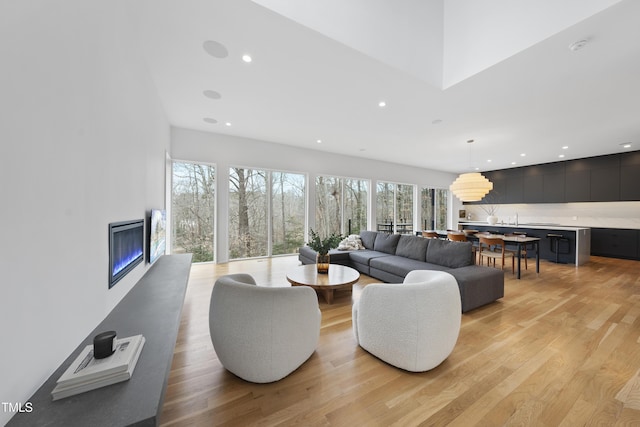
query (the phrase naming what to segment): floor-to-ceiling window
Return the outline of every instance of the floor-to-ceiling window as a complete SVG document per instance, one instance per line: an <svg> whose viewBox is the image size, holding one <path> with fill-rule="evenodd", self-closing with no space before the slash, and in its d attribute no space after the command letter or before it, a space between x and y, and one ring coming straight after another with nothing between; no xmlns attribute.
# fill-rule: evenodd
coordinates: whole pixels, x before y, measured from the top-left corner
<svg viewBox="0 0 640 427"><path fill-rule="evenodd" d="M229 258L234 259L287 254L295 253L298 248L304 244L306 181L304 174L275 171L240 168L230 168L229 177Z"/></svg>
<svg viewBox="0 0 640 427"><path fill-rule="evenodd" d="M377 230L393 233L413 233L413 228L414 185L400 184L387 182L378 182L376 189L376 216Z"/></svg>
<svg viewBox="0 0 640 427"><path fill-rule="evenodd" d="M215 204L215 166L206 164L181 162L175 161L172 166L171 234L171 253L193 253L193 262L205 262L214 260Z"/></svg>
<svg viewBox="0 0 640 427"><path fill-rule="evenodd" d="M443 230L447 228L448 204L449 191L445 189L425 188L421 188L421 226L423 230Z"/></svg>
<svg viewBox="0 0 640 427"><path fill-rule="evenodd" d="M361 230L367 230L368 204L369 182L363 180L347 178L343 180L344 207L343 234L359 234Z"/></svg>
<svg viewBox="0 0 640 427"><path fill-rule="evenodd" d="M229 175L229 221L228 225L229 245L229 258L234 259L264 256L268 256L267 245L268 226L267 205L267 184L266 171L242 168L230 168Z"/></svg>
<svg viewBox="0 0 640 427"><path fill-rule="evenodd" d="M327 176L317 176L316 181L316 211L315 216L316 232L321 236L327 236L334 233L343 235L356 234L367 229L367 215L369 182L365 180Z"/></svg>
<svg viewBox="0 0 640 427"><path fill-rule="evenodd" d="M306 208L306 179L304 175L284 172L271 172L271 221L272 255L293 254L304 244L305 238Z"/></svg>

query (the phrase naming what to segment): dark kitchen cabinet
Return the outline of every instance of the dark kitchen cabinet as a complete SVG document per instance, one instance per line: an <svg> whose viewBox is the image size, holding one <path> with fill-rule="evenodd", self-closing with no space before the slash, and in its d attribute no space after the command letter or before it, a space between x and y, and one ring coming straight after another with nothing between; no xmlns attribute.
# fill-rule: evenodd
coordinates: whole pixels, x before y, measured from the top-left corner
<svg viewBox="0 0 640 427"><path fill-rule="evenodd" d="M620 174L620 200L625 201L636 201L640 200L640 152L633 152L621 157Z"/></svg>
<svg viewBox="0 0 640 427"><path fill-rule="evenodd" d="M523 175L523 190L525 201L531 203L544 203L544 188L543 169L539 164L538 166L532 166L524 168Z"/></svg>
<svg viewBox="0 0 640 427"><path fill-rule="evenodd" d="M505 188L506 191L505 196L505 203L522 203L525 201L523 189L523 168L517 168L513 169L505 170L505 181L506 179Z"/></svg>
<svg viewBox="0 0 640 427"><path fill-rule="evenodd" d="M544 203L561 203L565 201L565 163L550 163L552 164L542 165L543 183L543 199Z"/></svg>
<svg viewBox="0 0 640 427"><path fill-rule="evenodd" d="M640 201L640 151L631 152L566 161L493 171L482 172L494 185L494 190L482 201L471 204L486 203L499 204L522 203L604 202L617 201Z"/></svg>
<svg viewBox="0 0 640 427"><path fill-rule="evenodd" d="M498 204L509 203L505 201L506 187L506 179L505 175L503 171L499 170L500 171L494 171L483 173L483 174L489 181L493 183L493 190L490 191L480 203Z"/></svg>
<svg viewBox="0 0 640 427"><path fill-rule="evenodd" d="M567 162L565 169L565 202L586 202L590 201L590 174L589 161L582 159Z"/></svg>
<svg viewBox="0 0 640 427"><path fill-rule="evenodd" d="M640 259L639 248L640 250L640 230L629 229L592 228L591 233L591 255L629 259Z"/></svg>
<svg viewBox="0 0 640 427"><path fill-rule="evenodd" d="M589 159L590 169L590 201L595 202L620 201L620 155L608 155Z"/></svg>

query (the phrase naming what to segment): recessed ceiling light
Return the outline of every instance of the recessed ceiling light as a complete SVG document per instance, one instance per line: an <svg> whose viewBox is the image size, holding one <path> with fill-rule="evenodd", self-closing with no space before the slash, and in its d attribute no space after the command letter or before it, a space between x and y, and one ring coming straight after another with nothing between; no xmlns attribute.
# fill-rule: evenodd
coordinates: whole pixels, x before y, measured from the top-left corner
<svg viewBox="0 0 640 427"><path fill-rule="evenodd" d="M620 144L623 148L630 148L632 144L631 142L628 142Z"/></svg>
<svg viewBox="0 0 640 427"><path fill-rule="evenodd" d="M219 99L221 98L221 94L218 92L211 90L206 90L204 91L203 92L204 96L211 99Z"/></svg>
<svg viewBox="0 0 640 427"><path fill-rule="evenodd" d="M226 47L222 44L216 41L208 40L203 43L203 47L206 52L210 55L216 58L226 58L228 55L228 51Z"/></svg>
<svg viewBox="0 0 640 427"><path fill-rule="evenodd" d="M230 128L231 124L230 122L226 122L225 124L228 128L229 126Z"/></svg>
<svg viewBox="0 0 640 427"><path fill-rule="evenodd" d="M520 155L521 157L525 157L526 155L526 153L521 153Z"/></svg>
<svg viewBox="0 0 640 427"><path fill-rule="evenodd" d="M579 50L586 46L588 42L586 39L582 39L582 40L577 41L569 45L569 49L574 52Z"/></svg>
<svg viewBox="0 0 640 427"><path fill-rule="evenodd" d="M247 63L251 63L252 61L252 57L250 55L246 54L245 53L242 57L242 60Z"/></svg>
<svg viewBox="0 0 640 427"><path fill-rule="evenodd" d="M202 119L204 120L202 121L208 122L206 123L215 124L219 122L217 120L212 118L207 117Z"/></svg>
<svg viewBox="0 0 640 427"><path fill-rule="evenodd" d="M493 161L490 159L487 160L488 164L489 163Z"/></svg>
<svg viewBox="0 0 640 427"><path fill-rule="evenodd" d="M477 171L478 171L481 169L478 167L473 168Z"/></svg>
<svg viewBox="0 0 640 427"><path fill-rule="evenodd" d="M322 142L322 140L321 139L317 139L316 143L317 142L319 144L323 143Z"/></svg>
<svg viewBox="0 0 640 427"><path fill-rule="evenodd" d="M570 147L566 146L560 147L564 150L566 150Z"/></svg>
<svg viewBox="0 0 640 427"><path fill-rule="evenodd" d="M565 156L564 154L561 154L557 157L562 158L566 157Z"/></svg>
<svg viewBox="0 0 640 427"><path fill-rule="evenodd" d="M510 165L515 165L518 163L514 161L510 163L512 164Z"/></svg>
<svg viewBox="0 0 640 427"><path fill-rule="evenodd" d="M380 101L378 104L378 106L382 108L385 107L386 107L386 102L384 101Z"/></svg>

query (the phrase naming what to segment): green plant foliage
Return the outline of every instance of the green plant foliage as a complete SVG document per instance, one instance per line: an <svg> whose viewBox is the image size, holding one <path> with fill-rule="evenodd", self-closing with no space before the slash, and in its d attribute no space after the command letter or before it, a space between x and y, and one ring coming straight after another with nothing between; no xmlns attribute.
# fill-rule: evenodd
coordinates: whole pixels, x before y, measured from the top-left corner
<svg viewBox="0 0 640 427"><path fill-rule="evenodd" d="M312 229L310 229L310 239L308 243L308 246L315 251L322 255L326 255L330 249L336 248L339 244L344 238L342 235L333 233L330 236L323 239Z"/></svg>

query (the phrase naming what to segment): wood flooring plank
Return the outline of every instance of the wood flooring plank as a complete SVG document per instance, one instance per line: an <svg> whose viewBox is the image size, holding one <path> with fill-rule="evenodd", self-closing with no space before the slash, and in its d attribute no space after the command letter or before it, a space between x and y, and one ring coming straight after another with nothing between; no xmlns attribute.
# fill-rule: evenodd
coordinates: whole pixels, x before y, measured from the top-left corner
<svg viewBox="0 0 640 427"><path fill-rule="evenodd" d="M505 272L505 298L462 315L460 338L451 356L437 368L425 373L410 373L386 364L358 347L352 334L351 307L366 285L379 281L363 275L351 292L339 292L332 306L319 299L322 320L320 338L316 351L299 369L281 381L269 384L249 384L225 370L218 360L210 340L208 328L209 298L216 279L227 273L251 273L260 285L287 286L286 272L299 264L296 257L246 260L221 264L195 264L192 268L160 422L161 426L371 426L462 425L466 426L539 425L543 426L608 425L640 426L640 283L640 262L596 257L581 267L542 262L540 274L525 269L521 281Z"/></svg>

